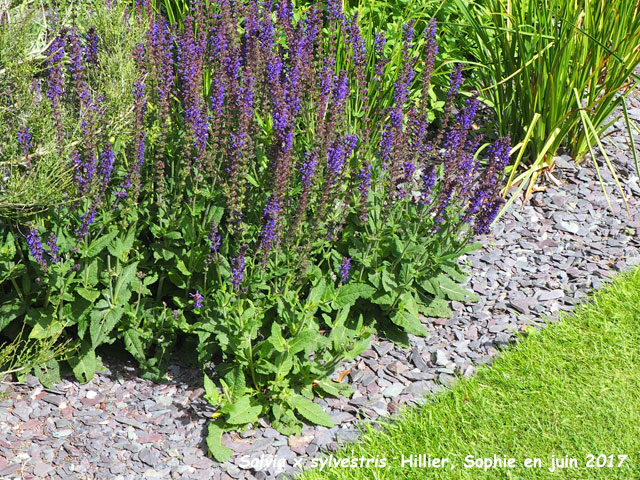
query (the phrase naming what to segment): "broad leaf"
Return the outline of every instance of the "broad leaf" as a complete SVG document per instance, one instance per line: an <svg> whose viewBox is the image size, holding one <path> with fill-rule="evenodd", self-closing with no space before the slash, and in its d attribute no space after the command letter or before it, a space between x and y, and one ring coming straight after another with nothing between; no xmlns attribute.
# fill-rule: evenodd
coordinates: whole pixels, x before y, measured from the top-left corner
<svg viewBox="0 0 640 480"><path fill-rule="evenodd" d="M299 395L295 395L291 400L291 406L303 417L311 423L324 426L330 428L335 425L327 413L317 404Z"/></svg>
<svg viewBox="0 0 640 480"><path fill-rule="evenodd" d="M419 313L417 303L411 294L407 292L401 295L397 311L392 314L390 318L392 322L402 328L405 332L420 336L426 336L428 332L426 328L421 323L418 316Z"/></svg>
<svg viewBox="0 0 640 480"><path fill-rule="evenodd" d="M360 298L368 299L370 297L376 292L375 288L365 283L349 283L338 288L333 303L334 308L337 309L352 305Z"/></svg>
<svg viewBox="0 0 640 480"><path fill-rule="evenodd" d="M86 256L90 258L98 255L118 234L118 231L112 231L94 240L87 249Z"/></svg>
<svg viewBox="0 0 640 480"><path fill-rule="evenodd" d="M87 383L93 378L96 368L96 357L94 349L87 342L83 342L82 346L77 355L69 359L69 361L76 379L82 383Z"/></svg>
<svg viewBox="0 0 640 480"><path fill-rule="evenodd" d="M223 429L215 421L208 424L208 434L206 440L207 446L210 453L217 461L222 462L228 461L234 453L231 449L222 445L222 439Z"/></svg>
<svg viewBox="0 0 640 480"><path fill-rule="evenodd" d="M130 328L123 333L123 336L126 350L138 361L144 361L146 357L145 350L137 330Z"/></svg>
<svg viewBox="0 0 640 480"><path fill-rule="evenodd" d="M221 410L227 414L226 422L230 424L239 425L244 425L258 421L258 417L262 410L262 407L258 405L254 407L251 403L251 398L248 396L244 396L237 399L233 404L228 404Z"/></svg>
<svg viewBox="0 0 640 480"><path fill-rule="evenodd" d="M476 302L480 300L476 295L465 288L459 285L445 275L440 275L433 280L437 282L442 293L450 300L464 302Z"/></svg>

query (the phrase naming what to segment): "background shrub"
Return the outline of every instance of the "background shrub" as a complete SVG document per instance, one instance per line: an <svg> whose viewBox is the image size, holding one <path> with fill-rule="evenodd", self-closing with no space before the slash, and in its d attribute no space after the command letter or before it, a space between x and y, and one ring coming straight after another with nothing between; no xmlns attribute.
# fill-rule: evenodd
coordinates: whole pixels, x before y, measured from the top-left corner
<svg viewBox="0 0 640 480"><path fill-rule="evenodd" d="M606 3L594 0L570 2L559 0L506 2L499 0L476 2L456 0L455 4L473 33L467 51L481 66L473 71L478 80L482 94L493 108L500 135L510 135L518 153L507 185L521 181L521 188L529 182L529 193L541 171L551 166L559 148L566 148L578 162L598 145L608 167L617 181L616 173L598 137L617 120L611 116L621 106L626 117L625 98L640 81L634 70L640 62L640 3L636 0L617 0ZM520 160L527 170L517 177ZM632 138L631 127L627 116L628 135Z"/></svg>

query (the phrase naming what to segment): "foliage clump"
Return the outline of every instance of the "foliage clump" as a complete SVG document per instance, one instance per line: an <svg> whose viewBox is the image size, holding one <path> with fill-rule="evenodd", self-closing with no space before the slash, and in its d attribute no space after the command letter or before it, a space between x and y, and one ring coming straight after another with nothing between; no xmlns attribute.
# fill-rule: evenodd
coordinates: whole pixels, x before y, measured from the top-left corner
<svg viewBox="0 0 640 480"><path fill-rule="evenodd" d="M471 300L473 295L457 285L466 278L455 262L476 234L485 233L501 205L500 184L509 154L509 138L499 138L478 156L481 137L473 132L478 100L474 95L458 110L455 101L462 83L461 68L452 71L440 132L431 129L429 101L437 49L435 22L419 25L412 21L395 31L363 35L357 15L346 15L336 0L296 12L290 2L218 1L205 8L195 0L180 29L140 2L129 12L113 5L98 8L106 18L125 18L126 67L114 72L114 36L107 21L90 23L100 15L74 16L55 30L47 30L39 79L49 111L39 113L51 127L48 140L71 171L69 202L5 226L1 263L9 273L3 280L2 327L26 322L33 336L61 335L77 349L68 361L79 381L89 381L95 372L98 346L120 341L139 363L144 376L161 380L169 355L176 350L204 367L213 363L216 375L204 378L207 399L219 408L208 433L212 455L221 460L231 453L220 444L222 430L250 424L266 413L282 433L300 431L303 420L330 426L331 420L312 399L316 396L348 394L348 386L328 380L339 363L366 350L375 331L408 345L408 334L427 335L419 315L448 316L448 300ZM12 126L16 137L11 158L27 158L41 137L27 117ZM127 92L112 97L116 85L126 85ZM34 175L25 159L24 176Z"/></svg>

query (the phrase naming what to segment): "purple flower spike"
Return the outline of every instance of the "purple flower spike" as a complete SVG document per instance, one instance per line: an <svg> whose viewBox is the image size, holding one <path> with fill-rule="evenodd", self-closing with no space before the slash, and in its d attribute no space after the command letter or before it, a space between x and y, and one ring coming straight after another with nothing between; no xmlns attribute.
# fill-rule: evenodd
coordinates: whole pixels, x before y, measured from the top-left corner
<svg viewBox="0 0 640 480"><path fill-rule="evenodd" d="M194 309L198 309L202 307L204 298L202 294L197 289L195 293L191 293L189 294L194 300Z"/></svg>
<svg viewBox="0 0 640 480"><path fill-rule="evenodd" d="M21 126L18 131L17 135L18 141L23 151L23 155L26 157L31 147L31 142L32 138L31 133L29 128L25 126Z"/></svg>
<svg viewBox="0 0 640 480"><path fill-rule="evenodd" d="M245 264L245 259L243 255L238 255L240 256L232 258L232 262L231 282L234 288L238 290L243 281Z"/></svg>
<svg viewBox="0 0 640 480"><path fill-rule="evenodd" d="M44 257L44 251L41 238L38 229L30 224L29 228L29 232L27 235L27 242L29 250L32 256L43 269L45 269L47 265L46 261Z"/></svg>
<svg viewBox="0 0 640 480"><path fill-rule="evenodd" d="M219 249L221 242L221 236L218 232L218 223L214 220L211 225L211 231L208 236L210 243L210 249L212 253L216 253Z"/></svg>
<svg viewBox="0 0 640 480"><path fill-rule="evenodd" d="M349 257L343 257L341 266L339 268L339 272L341 276L341 280L343 284L347 282L349 278L349 274L351 266L351 258Z"/></svg>
<svg viewBox="0 0 640 480"><path fill-rule="evenodd" d="M52 263L57 263L62 259L59 255L59 247L57 244L57 238L52 231L49 236L48 240L46 244L49 249L49 256Z"/></svg>
<svg viewBox="0 0 640 480"><path fill-rule="evenodd" d="M279 206L277 197L273 196L268 199L267 205L264 210L264 225L260 236L261 248L265 253L266 256L268 253L278 241L277 226L277 222L279 210Z"/></svg>

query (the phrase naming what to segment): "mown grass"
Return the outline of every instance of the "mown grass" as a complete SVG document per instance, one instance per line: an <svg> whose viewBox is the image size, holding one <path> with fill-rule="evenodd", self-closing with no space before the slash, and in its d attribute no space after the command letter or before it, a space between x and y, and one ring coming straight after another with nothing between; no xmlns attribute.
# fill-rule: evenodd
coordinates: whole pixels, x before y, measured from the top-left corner
<svg viewBox="0 0 640 480"><path fill-rule="evenodd" d="M640 478L640 268L618 279L560 322L532 334L502 355L491 367L481 368L473 379L459 382L455 387L419 408L407 409L400 418L380 431L367 426L361 443L348 446L337 454L335 458L386 457L388 468L338 468L309 471L302 479L421 479L425 478L486 479L509 478L625 479ZM449 457L453 468L439 469L401 467L401 457L421 453L437 457ZM495 454L516 458L516 467L491 469L465 468L465 456L491 457ZM578 467L550 473L551 456L562 457L566 455L577 459ZM584 465L588 455L614 455L614 467L588 468ZM523 462L526 457L542 459L542 468L524 468ZM618 455L629 455L620 468Z"/></svg>

